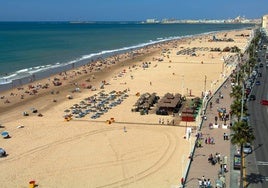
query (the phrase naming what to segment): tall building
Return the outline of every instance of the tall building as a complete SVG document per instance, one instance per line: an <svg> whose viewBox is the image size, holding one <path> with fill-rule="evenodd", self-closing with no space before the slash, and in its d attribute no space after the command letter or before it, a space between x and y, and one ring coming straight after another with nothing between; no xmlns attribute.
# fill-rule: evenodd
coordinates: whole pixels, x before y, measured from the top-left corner
<svg viewBox="0 0 268 188"><path fill-rule="evenodd" d="M262 19L262 27L266 29L267 31L268 29L268 14L266 15L264 15Z"/></svg>

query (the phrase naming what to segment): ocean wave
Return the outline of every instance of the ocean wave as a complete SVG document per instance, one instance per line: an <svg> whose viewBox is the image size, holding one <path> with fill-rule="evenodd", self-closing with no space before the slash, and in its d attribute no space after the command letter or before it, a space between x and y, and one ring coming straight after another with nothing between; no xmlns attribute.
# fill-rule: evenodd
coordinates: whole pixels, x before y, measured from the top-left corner
<svg viewBox="0 0 268 188"><path fill-rule="evenodd" d="M15 72L18 73L18 74L28 72L29 69L27 67L26 69L22 69Z"/></svg>

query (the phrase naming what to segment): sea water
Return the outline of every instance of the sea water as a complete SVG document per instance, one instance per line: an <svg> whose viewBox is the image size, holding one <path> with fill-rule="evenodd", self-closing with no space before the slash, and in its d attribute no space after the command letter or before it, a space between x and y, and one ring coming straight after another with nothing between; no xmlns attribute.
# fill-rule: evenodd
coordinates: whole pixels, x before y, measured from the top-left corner
<svg viewBox="0 0 268 188"><path fill-rule="evenodd" d="M1 46L0 53L0 85L16 79L20 79L40 72L45 74L39 74L41 78L48 76L47 73L52 74L57 73L62 70L73 68L74 63L78 66L86 63L95 58L114 54L129 50L134 49L158 42L206 33L228 30L247 28L253 26L248 24L143 24L139 22L99 22L81 23L59 22L0 22L0 42ZM20 80L20 84L24 83Z"/></svg>

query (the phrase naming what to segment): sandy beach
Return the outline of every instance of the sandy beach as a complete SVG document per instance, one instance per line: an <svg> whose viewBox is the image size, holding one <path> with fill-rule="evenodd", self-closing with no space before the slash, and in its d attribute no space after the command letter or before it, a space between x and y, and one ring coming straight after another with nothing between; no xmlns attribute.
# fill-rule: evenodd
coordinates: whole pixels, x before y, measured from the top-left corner
<svg viewBox="0 0 268 188"><path fill-rule="evenodd" d="M39 187L134 187L157 187L168 188L179 185L187 166L191 149L195 140L196 128L199 122L188 122L187 126L192 128L193 132L189 139L185 139L186 122L180 120L179 113L165 116L155 114L156 106L146 115L131 111L140 94L147 93L155 93L161 98L167 93L174 94L178 93L189 98L200 97L205 93L213 93L230 73L235 69L237 57L233 52L222 50L236 46L243 51L247 45L251 31L247 29L196 36L191 38L170 41L152 46L129 53L99 61L46 79L37 81L24 86L0 93L0 114L1 131L8 131L11 137L7 139L0 139L0 147L6 150L7 156L0 159L0 168L2 172L0 176L1 187L28 187L29 181L35 180ZM63 117L71 111L71 107L92 96L108 96L113 92L118 95L125 94L120 104L113 107L96 119L92 119L93 111L81 118L72 117L68 122ZM159 119L164 120L164 124L159 124ZM27 112L29 116L23 116L23 112ZM39 111L32 114L33 108ZM174 121L174 125L169 122Z"/></svg>

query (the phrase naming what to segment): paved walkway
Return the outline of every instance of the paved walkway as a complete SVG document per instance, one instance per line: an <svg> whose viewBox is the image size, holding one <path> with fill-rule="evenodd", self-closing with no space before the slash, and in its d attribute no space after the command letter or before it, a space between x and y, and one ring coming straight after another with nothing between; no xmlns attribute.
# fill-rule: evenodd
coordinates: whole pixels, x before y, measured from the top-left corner
<svg viewBox="0 0 268 188"><path fill-rule="evenodd" d="M226 129L222 127L223 123L218 117L218 120L219 128L215 128L211 129L208 124L215 124L215 116L219 117L218 116L218 108L226 108L228 114L229 113L232 100L230 96L231 86L228 79L217 92L212 96L211 100L212 104L212 109L209 104L205 112L207 119L208 120L204 120L201 128L202 138L202 143L201 147L196 147L194 153L193 158L184 187L191 188L195 188L199 187L199 180L203 181L202 180L202 175L206 180L210 179L212 187L215 187L217 178L219 180L219 172L221 172L221 164L219 163L212 165L208 160L209 155L212 154L213 156L217 153L221 153L220 154L221 161L224 161L223 157L227 155L227 173L223 173L225 177L226 187L230 187L230 169L233 169L232 161L230 161L231 153L231 145L230 140L224 140L223 136L225 132L226 134L230 135L230 131L229 127ZM215 144L206 144L204 139L213 137ZM216 99L219 98L220 92L223 96L223 99L219 99L219 103L216 103ZM225 124L230 125L230 119Z"/></svg>

